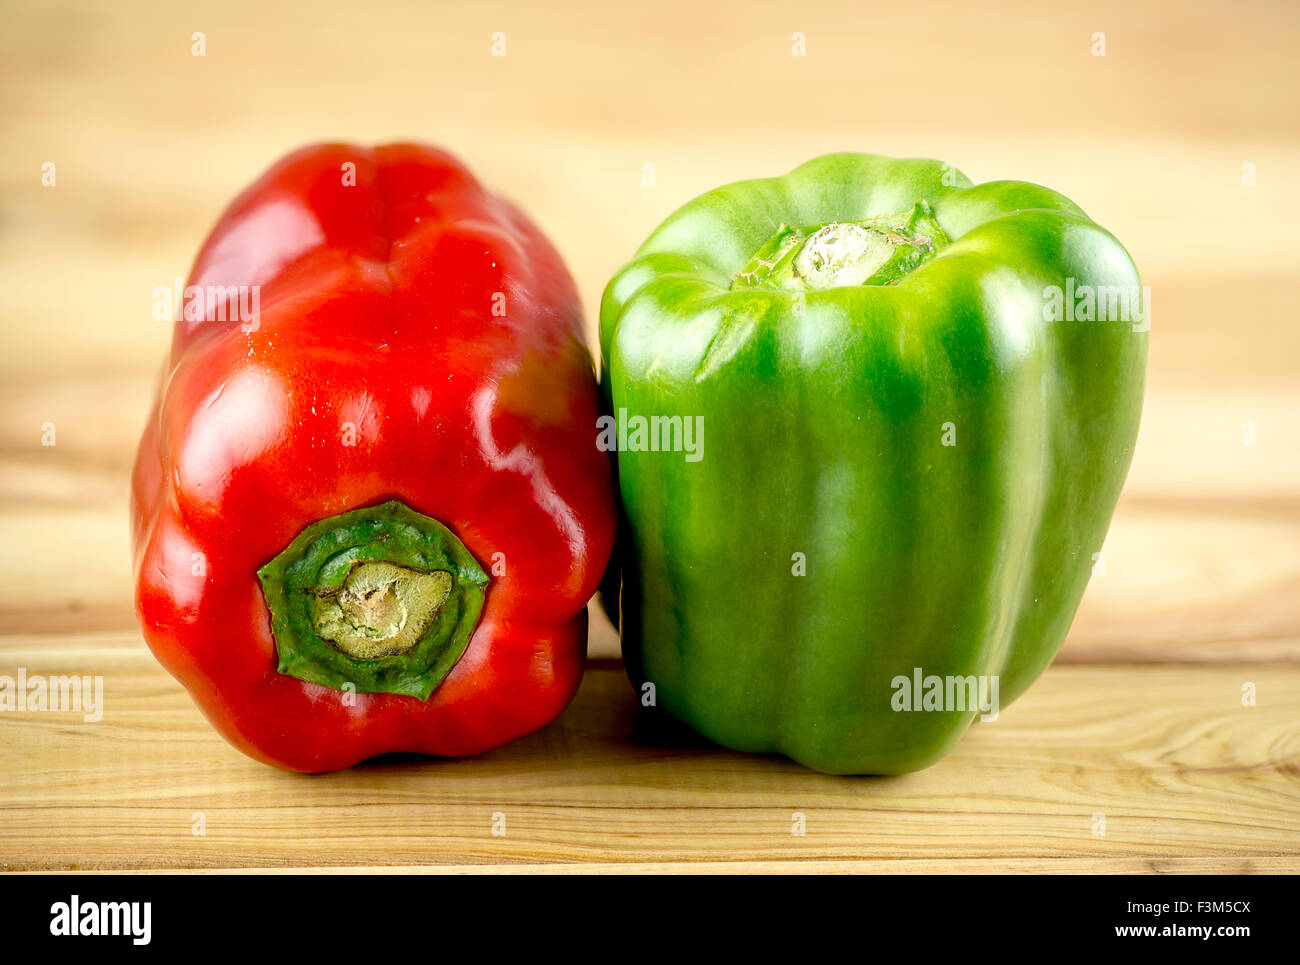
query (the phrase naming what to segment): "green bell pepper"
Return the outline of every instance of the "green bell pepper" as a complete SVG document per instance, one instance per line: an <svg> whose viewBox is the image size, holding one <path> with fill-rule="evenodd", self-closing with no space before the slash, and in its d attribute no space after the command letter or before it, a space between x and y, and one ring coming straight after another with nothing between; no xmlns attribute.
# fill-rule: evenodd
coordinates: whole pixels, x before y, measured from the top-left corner
<svg viewBox="0 0 1300 965"><path fill-rule="evenodd" d="M948 753L975 718L987 719L1025 690L1048 665L1064 639L1099 553L1133 453L1143 394L1149 300L1126 249L1063 195L1026 182L978 184L941 162L838 153L818 158L782 177L733 183L706 194L672 213L610 283L602 300L600 337L608 448L615 448L624 522L604 598L619 626L627 670L643 696L718 743L745 752L778 752L822 772L889 774L921 769Z"/></svg>

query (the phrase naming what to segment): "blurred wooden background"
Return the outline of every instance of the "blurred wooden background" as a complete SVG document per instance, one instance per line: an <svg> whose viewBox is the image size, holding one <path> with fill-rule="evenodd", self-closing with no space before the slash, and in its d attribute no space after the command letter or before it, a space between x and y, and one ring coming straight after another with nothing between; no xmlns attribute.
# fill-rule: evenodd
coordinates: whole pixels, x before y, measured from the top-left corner
<svg viewBox="0 0 1300 965"><path fill-rule="evenodd" d="M842 782L774 762L688 747L651 752L638 740L612 629L600 618L593 625L594 671L574 709L551 730L477 762L364 769L311 785L311 799L347 811L328 786L405 787L400 821L439 801L440 777L478 778L484 808L509 799L549 830L548 845L486 837L473 807L452 808L437 834L401 833L401 862L948 858L953 868L988 853L1042 868L1063 858L1282 859L1294 871L1300 848L1300 335L1293 299L1300 204L1300 7L1293 3L807 3L411 3L4 3L0 53L0 671L106 673L108 709L101 725L61 715L0 714L0 863L12 867L385 863L385 838L354 847L276 809L305 785L242 759L209 730L178 687L150 659L133 627L126 521L127 472L169 330L150 318L153 288L185 274L202 237L226 202L278 155L304 141L422 139L448 147L545 227L577 277L592 326L602 285L665 213L725 180L778 173L831 149L941 157L979 181L1023 177L1063 191L1126 243L1154 292L1148 399L1136 459L1107 547L1107 574L1094 580L1058 664L993 733L973 734L945 764L897 782ZM1117 810L1152 823L1115 841L1053 828L1051 815ZM835 814L836 839L790 845L787 813L803 797ZM757 800L786 828L769 848L741 825ZM190 811L225 813L227 837L193 844ZM700 804L736 809L715 832ZM159 829L157 809L173 809L180 840ZM1257 683L1259 707L1240 708L1240 684ZM190 783L204 775L190 798L158 783ZM57 425L57 446L41 446L43 423ZM41 185L44 163L54 162L56 185ZM570 815L574 785L589 811Z"/></svg>

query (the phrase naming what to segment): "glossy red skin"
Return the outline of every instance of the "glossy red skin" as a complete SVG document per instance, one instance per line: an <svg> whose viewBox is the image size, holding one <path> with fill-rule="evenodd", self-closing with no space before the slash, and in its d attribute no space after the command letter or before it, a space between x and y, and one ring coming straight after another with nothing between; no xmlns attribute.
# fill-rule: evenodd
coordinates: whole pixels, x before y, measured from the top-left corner
<svg viewBox="0 0 1300 965"><path fill-rule="evenodd" d="M391 750L450 756L484 752L543 726L563 711L579 685L586 648L586 609L610 553L616 524L609 462L596 447L597 392L575 287L555 249L516 208L485 193L461 163L435 148L402 144L373 147L314 145L284 158L232 203L199 253L189 285L261 285L260 328L246 333L237 322L177 322L167 375L140 444L133 478L132 519L138 613L150 648L231 744L258 760L294 770L327 772ZM278 673L270 620L256 572L314 521L395 497L450 527L491 576L482 617L464 654L427 702L399 694L345 694ZM506 293L505 317L491 314L495 292ZM356 425L356 445L342 445L344 422ZM355 187L342 184L348 162L355 164Z"/></svg>

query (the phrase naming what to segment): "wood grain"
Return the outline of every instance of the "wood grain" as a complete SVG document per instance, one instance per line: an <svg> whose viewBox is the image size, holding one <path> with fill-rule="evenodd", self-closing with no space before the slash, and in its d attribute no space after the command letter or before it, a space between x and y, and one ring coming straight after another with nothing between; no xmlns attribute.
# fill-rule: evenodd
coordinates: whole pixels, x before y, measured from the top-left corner
<svg viewBox="0 0 1300 965"><path fill-rule="evenodd" d="M103 674L106 712L96 724L72 714L0 712L0 864L3 868L516 871L1296 873L1300 866L1300 332L1292 303L1300 200L1300 6L1284 2L1053 5L1017 0L977 8L954 0L901 5L661 2L650 6L507 2L432 4L91 3L63 1L8 9L0 47L0 672ZM604 282L666 213L701 191L739 177L774 174L830 149L944 157L978 180L1021 177L1058 187L1126 242L1154 293L1148 394L1136 458L1096 575L1056 665L995 724L980 725L938 766L898 779L845 779L720 750L637 714L608 621L593 618L593 666L574 705L552 728L468 761L387 760L313 779L266 770L226 746L149 655L133 625L126 514L128 468L170 331L150 318L153 289L182 274L221 206L278 154L304 141L343 137L363 141L411 137L446 145L538 219L570 262L592 327ZM490 56L494 31L506 34L507 57ZM206 34L206 57L190 55L195 30ZM807 57L790 56L794 33L806 36ZM40 184L45 161L56 163L57 185ZM1254 684L1258 706L1242 706L1242 684ZM791 835L793 813L806 815L807 835ZM41 445L46 423L57 426L57 445Z"/></svg>
<svg viewBox="0 0 1300 965"><path fill-rule="evenodd" d="M995 723L979 725L942 765L899 778L856 779L817 775L787 761L728 753L639 712L622 669L605 661L592 667L574 704L552 727L497 751L464 761L382 760L338 774L307 777L277 772L245 759L216 736L131 636L7 640L7 656L34 673L97 672L105 677L104 719L88 724L72 714L9 714L0 849L10 870L45 868L222 867L450 865L499 861L580 863L878 861L973 869L991 861L1045 869L1058 860L1127 859L1130 871L1171 859L1236 859L1190 868L1248 867L1246 859L1270 859L1258 868L1300 870L1295 761L1300 758L1300 667L1259 664L1205 667L1057 667ZM1259 707L1241 707L1240 687L1247 679L1258 687ZM796 812L805 817L806 835L791 834ZM1105 837L1091 833L1097 814L1105 815ZM504 816L504 836L492 834L497 815Z"/></svg>

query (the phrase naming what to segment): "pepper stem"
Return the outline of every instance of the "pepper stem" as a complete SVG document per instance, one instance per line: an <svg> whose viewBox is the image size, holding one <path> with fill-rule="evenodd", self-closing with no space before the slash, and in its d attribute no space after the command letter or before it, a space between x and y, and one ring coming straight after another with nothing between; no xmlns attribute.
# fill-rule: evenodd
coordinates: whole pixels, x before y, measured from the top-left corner
<svg viewBox="0 0 1300 965"><path fill-rule="evenodd" d="M839 222L803 227L782 226L762 247L734 280L732 288L761 287L800 291L845 287L892 285L927 261L950 242L924 199L909 211L853 222Z"/></svg>
<svg viewBox="0 0 1300 965"><path fill-rule="evenodd" d="M314 605L313 625L319 635L350 656L367 659L403 652L413 647L449 596L453 582L451 574L445 571L422 573L388 563L368 562L355 566L338 592L319 596Z"/></svg>
<svg viewBox="0 0 1300 965"><path fill-rule="evenodd" d="M488 578L464 545L443 524L397 501L355 510L311 524L258 573L271 617L281 673L335 689L403 694L427 700L465 651L482 611Z"/></svg>

